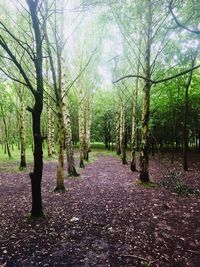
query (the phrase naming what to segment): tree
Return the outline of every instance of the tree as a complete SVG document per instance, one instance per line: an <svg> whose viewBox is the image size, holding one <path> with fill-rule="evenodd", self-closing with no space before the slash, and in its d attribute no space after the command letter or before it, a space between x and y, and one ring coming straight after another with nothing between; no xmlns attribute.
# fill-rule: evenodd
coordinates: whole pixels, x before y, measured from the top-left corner
<svg viewBox="0 0 200 267"><path fill-rule="evenodd" d="M27 167L26 162L26 138L25 121L25 112L24 97L25 91L24 93L25 88L21 85L17 88L16 89L18 95L19 101L19 118L20 136L20 150L21 154L20 165L20 170L22 170Z"/></svg>
<svg viewBox="0 0 200 267"><path fill-rule="evenodd" d="M44 138L41 133L41 115L43 107L43 80L42 65L43 61L42 40L43 42L42 35L41 26L39 16L41 6L41 2L38 0L27 0L27 4L29 11L29 15L31 20L30 25L30 31L33 30L34 36L32 34L31 38L30 43L26 40L21 39L10 30L2 21L0 22L1 28L0 45L3 50L1 57L12 63L21 75L23 81L16 79L12 72L11 75L5 71L1 68L1 71L13 80L18 82L22 84L28 88L31 92L34 98L35 102L33 108L29 107L28 108L32 115L32 124L34 143L34 168L32 173L30 173L31 182L32 190L32 206L31 215L34 217L42 216L43 214L42 202L41 193L41 185L43 166L43 154L42 143ZM27 58L32 61L31 67L33 67L34 72L34 76L30 76L24 66L25 65L24 60L27 60ZM26 57L21 58L21 56L18 52L16 55L12 46L12 42L16 45L20 47L20 50ZM32 41L35 44L33 49L31 45ZM34 80L32 83L32 79Z"/></svg>
<svg viewBox="0 0 200 267"><path fill-rule="evenodd" d="M9 143L9 134L7 121L6 119L5 108L3 104L3 97L1 94L0 105L0 112L2 119L4 127L5 137L5 152L6 150L9 157L9 158L13 157L11 155ZM5 94L4 96L4 102L5 100Z"/></svg>
<svg viewBox="0 0 200 267"><path fill-rule="evenodd" d="M140 161L140 179L143 181L149 181L149 173L148 168L149 162L149 158L148 154L150 145L149 140L150 128L149 130L150 108L150 94L152 85L157 85L161 83L167 82L191 72L199 67L199 65L193 66L190 68L175 74L176 75L169 75L168 77L159 79L152 79L153 75L158 74L156 75L164 76L157 70L157 65L162 64L162 60L161 53L163 56L163 53L169 45L169 40L172 42L174 41L169 38L170 34L170 29L167 29L165 25L167 20L169 16L167 11L164 6L160 6L159 5L157 1L150 0L152 1L142 1L142 10L140 7L138 14L143 25L145 37L141 47L144 49L145 53L139 51L142 56L141 65L143 74L124 75L119 79L113 82L115 83L131 77L141 79L143 82L143 104L141 136ZM166 72L174 68L174 65L170 68L165 63L165 68L168 67L168 70ZM160 7L160 15L161 16L157 17L158 7ZM137 57L137 53L134 49L134 53ZM160 45L156 45L156 39L159 44ZM162 12L163 17L161 17ZM145 10L145 13L142 11ZM166 58L166 55L163 57ZM173 36L173 30L172 33Z"/></svg>

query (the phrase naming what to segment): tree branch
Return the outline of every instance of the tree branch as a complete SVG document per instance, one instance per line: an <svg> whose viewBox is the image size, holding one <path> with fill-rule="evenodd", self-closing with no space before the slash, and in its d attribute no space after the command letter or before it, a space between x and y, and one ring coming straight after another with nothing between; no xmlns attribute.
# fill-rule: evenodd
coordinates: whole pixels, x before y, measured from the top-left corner
<svg viewBox="0 0 200 267"><path fill-rule="evenodd" d="M25 83L24 83L18 79L12 76L8 73L3 70L4 69L0 67L0 71L2 71L6 76L12 80L26 86L28 85Z"/></svg>
<svg viewBox="0 0 200 267"><path fill-rule="evenodd" d="M20 72L24 79L26 83L26 85L31 91L34 96L36 95L36 92L29 80L24 70L21 65L18 61L17 59L10 49L7 45L5 41L1 35L0 36L0 45L6 52L10 57L12 60L12 61Z"/></svg>
<svg viewBox="0 0 200 267"><path fill-rule="evenodd" d="M172 4L173 4L173 0L171 0L169 6L169 10L173 17L177 25L182 28L192 33L199 34L200 34L200 30L194 30L188 27L179 21L175 15L173 11Z"/></svg>
<svg viewBox="0 0 200 267"><path fill-rule="evenodd" d="M74 80L67 86L67 90L66 91L64 95L63 93L62 99L64 98L69 90L80 77L86 69L90 63L98 48L98 45L94 50L90 57L89 58L87 62L83 68Z"/></svg>
<svg viewBox="0 0 200 267"><path fill-rule="evenodd" d="M12 38L12 39L16 41L21 47L21 48L25 50L30 57L32 61L33 60L34 62L34 53L29 44L19 39L11 33L7 27L0 21L0 25L2 26L6 33L7 32ZM23 45L27 45L28 48L27 48ZM29 50L30 48L30 52Z"/></svg>
<svg viewBox="0 0 200 267"><path fill-rule="evenodd" d="M155 80L149 79L143 76L139 75L135 75L133 74L124 76L115 81L113 81L113 84L118 83L118 82L128 78L137 78L142 79L151 83L151 84L155 84L155 85L160 83L168 81L181 76L186 74L199 68L200 68L200 64L198 65L193 67L187 70L181 72L172 76L169 76L169 77L158 80Z"/></svg>

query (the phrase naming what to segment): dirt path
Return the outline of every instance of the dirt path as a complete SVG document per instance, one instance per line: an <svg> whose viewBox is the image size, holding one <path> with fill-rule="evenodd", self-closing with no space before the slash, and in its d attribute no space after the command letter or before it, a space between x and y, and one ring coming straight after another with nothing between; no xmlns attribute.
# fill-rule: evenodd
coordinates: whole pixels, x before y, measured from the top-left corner
<svg viewBox="0 0 200 267"><path fill-rule="evenodd" d="M62 194L52 193L55 183L56 163L49 163L45 164L43 184L43 196L46 219L35 222L28 222L25 216L30 209L30 182L25 173L1 173L0 178L0 199L1 203L0 212L0 262L6 266L21 266L25 267L40 266L99 266L103 267L110 266L116 267L121 266L164 266L182 267L187 266L200 267L200 199L195 196L183 197L163 189L146 189L136 183L137 175L130 172L128 166L122 166L119 159L111 156L100 156L93 163L88 164L78 179L66 179L66 186L69 190Z"/></svg>

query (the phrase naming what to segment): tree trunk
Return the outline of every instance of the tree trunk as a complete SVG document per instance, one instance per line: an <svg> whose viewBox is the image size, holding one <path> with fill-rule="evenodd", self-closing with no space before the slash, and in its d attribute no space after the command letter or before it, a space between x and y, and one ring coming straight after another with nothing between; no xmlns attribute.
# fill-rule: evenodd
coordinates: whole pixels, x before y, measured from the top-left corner
<svg viewBox="0 0 200 267"><path fill-rule="evenodd" d="M86 112L85 125L85 149L84 158L87 162L89 160L90 144L91 129L92 117L92 98L93 97L89 96L87 98Z"/></svg>
<svg viewBox="0 0 200 267"><path fill-rule="evenodd" d="M33 173L30 173L31 182L32 188L32 206L31 215L34 217L44 216L43 215L42 201L41 194L41 184L43 168L43 154L42 141L43 141L41 133L41 115L43 106L42 99L42 95L38 94L35 99L35 104L32 113L33 128L34 148L34 166Z"/></svg>
<svg viewBox="0 0 200 267"><path fill-rule="evenodd" d="M149 149L149 130L148 126L149 118L149 103L150 91L150 87L149 82L145 82L146 84L144 90L144 99L142 117L142 131L141 142L140 161L140 177L141 181L146 182L150 181L149 180L149 155L148 157Z"/></svg>
<svg viewBox="0 0 200 267"><path fill-rule="evenodd" d="M65 139L66 151L67 159L68 175L71 176L78 176L78 174L75 167L74 155L73 148L72 137L71 122L69 110L69 105L68 100L66 95L63 99L63 112L64 116L65 132Z"/></svg>
<svg viewBox="0 0 200 267"><path fill-rule="evenodd" d="M5 145L6 147L5 152L6 150L10 159L12 157L11 154L9 145L8 140L9 140L8 131L7 124L6 120L5 115L2 104L0 104L0 105L2 116L4 126L5 136Z"/></svg>
<svg viewBox="0 0 200 267"><path fill-rule="evenodd" d="M132 172L136 171L136 158L137 140L137 103L138 85L138 78L136 82L136 87L133 93L134 100L133 107L132 125L131 143L131 163L130 167Z"/></svg>
<svg viewBox="0 0 200 267"><path fill-rule="evenodd" d="M120 118L119 105L119 101L117 96L115 96L115 132L116 140L115 138L116 142L116 151L117 155L120 155L121 154L120 139Z"/></svg>
<svg viewBox="0 0 200 267"><path fill-rule="evenodd" d="M58 107L58 111L59 109L57 116L58 121L57 122L58 134L59 146L58 157L57 174L57 185L55 189L55 191L65 191L64 180L64 174L63 170L64 164L64 133L65 129L64 128L63 113L62 108L62 104L60 103Z"/></svg>
<svg viewBox="0 0 200 267"><path fill-rule="evenodd" d="M41 191L41 184L43 169L43 151L42 146L43 138L41 134L41 115L43 107L43 77L42 62L43 58L42 49L42 38L40 30L40 23L38 17L37 18L38 1L28 0L29 9L31 16L35 37L35 44L36 50L34 62L35 66L36 72L37 92L34 93L35 100L35 104L33 109L31 110L32 114L33 131L34 147L34 166L33 173L30 173L31 182L32 188L32 206L31 215L34 217L42 216L43 214L42 202Z"/></svg>
<svg viewBox="0 0 200 267"><path fill-rule="evenodd" d="M116 112L116 149L117 155L120 155L121 154L120 139L120 116L119 112Z"/></svg>
<svg viewBox="0 0 200 267"><path fill-rule="evenodd" d="M200 129L198 132L198 153L200 153Z"/></svg>
<svg viewBox="0 0 200 267"><path fill-rule="evenodd" d="M149 182L149 155L148 157L149 149L149 122L150 100L150 93L151 85L149 81L151 77L150 57L151 53L152 33L152 12L151 7L152 9L152 4L151 0L149 0L147 4L147 12L146 16L147 26L147 39L145 55L145 69L144 76L146 79L143 91L144 91L143 102L142 123L141 136L141 140L140 161L140 180L144 182Z"/></svg>
<svg viewBox="0 0 200 267"><path fill-rule="evenodd" d="M110 121L108 118L108 128L107 126L108 133L107 131L108 135L108 148L110 151L111 145L110 147L111 139L111 128Z"/></svg>
<svg viewBox="0 0 200 267"><path fill-rule="evenodd" d="M20 137L21 149L20 153L21 155L20 166L20 170L22 170L27 167L26 162L26 157L25 153L26 149L26 138L25 121L25 115L23 95L23 89L21 88L19 88L19 106L20 104L19 111L19 115L20 133Z"/></svg>
<svg viewBox="0 0 200 267"><path fill-rule="evenodd" d="M188 109L188 88L190 87L186 88L185 97L185 110L184 119L183 136L183 169L186 171L188 171L188 161L187 157L188 153L188 132L187 125Z"/></svg>
<svg viewBox="0 0 200 267"><path fill-rule="evenodd" d="M184 118L183 135L183 169L186 171L188 171L188 135L188 124L187 126L188 121L188 117L189 101L189 90L191 83L192 79L193 71L191 71L188 78L185 89L185 101ZM199 48L199 45L198 47L195 54L193 60L192 58L192 62L191 67L193 68L195 64L196 59Z"/></svg>
<svg viewBox="0 0 200 267"><path fill-rule="evenodd" d="M52 117L51 110L49 106L50 106L50 99L48 98L47 116L47 141L48 153L48 157L52 157L53 153L53 149L52 136L52 128L53 130Z"/></svg>
<svg viewBox="0 0 200 267"><path fill-rule="evenodd" d="M107 118L105 115L104 122L104 134L105 146L108 150L109 147L109 144L108 131Z"/></svg>
<svg viewBox="0 0 200 267"><path fill-rule="evenodd" d="M120 136L121 140L121 144L120 147L121 145L122 160L122 164L127 164L126 155L126 127L125 116L126 118L125 113L125 102L123 94L123 91L122 94L122 102L120 118L121 126L120 133L121 131L121 138Z"/></svg>
<svg viewBox="0 0 200 267"><path fill-rule="evenodd" d="M78 120L79 124L79 135L80 151L80 162L79 164L80 168L84 168L84 155L85 139L85 131L84 114L84 98L82 92L83 91L80 91L79 108Z"/></svg>
<svg viewBox="0 0 200 267"><path fill-rule="evenodd" d="M137 77L136 80L135 85L132 92L133 107L132 124L131 143L131 163L130 168L132 172L136 171L136 151L138 147L138 139L137 141L138 133L138 128L137 130L138 122L138 115L137 108L139 83L139 79ZM137 73L139 76L140 66L140 58L141 58L140 54L138 59L137 66ZM141 38L140 36L139 45L139 49L141 49Z"/></svg>

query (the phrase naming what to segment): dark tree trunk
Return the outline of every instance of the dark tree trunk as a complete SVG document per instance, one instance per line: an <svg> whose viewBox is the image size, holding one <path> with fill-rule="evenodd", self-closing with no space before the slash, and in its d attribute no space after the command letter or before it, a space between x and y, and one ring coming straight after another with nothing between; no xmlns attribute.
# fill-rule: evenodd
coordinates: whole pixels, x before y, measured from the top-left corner
<svg viewBox="0 0 200 267"><path fill-rule="evenodd" d="M12 157L11 154L8 142L6 144L7 152L10 159Z"/></svg>
<svg viewBox="0 0 200 267"><path fill-rule="evenodd" d="M42 24L38 17L38 13L41 8L38 8L39 1L33 0L27 0L26 2L28 6L31 22L30 24L33 28L34 43L30 47L31 49L29 50L29 46L25 45L24 52L23 54L27 52L31 57L32 62L34 66L36 80L32 84L32 79L34 79L34 74L30 80L26 73L25 69L23 69L23 65L21 65L21 61L18 61L14 54L10 49L6 42L4 42L0 37L0 43L1 47L5 50L10 57L13 63L19 71L23 78L25 83L30 90L33 95L35 100L35 104L33 108L28 107L28 109L32 114L33 127L34 149L34 170L30 174L32 189L32 205L31 216L35 217L43 215L42 207L41 192L41 183L43 167L43 161L42 140L40 124L41 122L41 114L43 107L43 78L42 63L43 59L42 48L42 42L43 38L41 32L40 27ZM16 41L17 37L12 39Z"/></svg>
<svg viewBox="0 0 200 267"><path fill-rule="evenodd" d="M6 152L6 150L10 159L12 157L11 154L8 141L9 137L8 136L8 130L6 120L5 115L2 104L0 105L1 109L1 110L3 121L5 133L5 137L6 141L5 148L6 148L4 152L5 154Z"/></svg>
<svg viewBox="0 0 200 267"><path fill-rule="evenodd" d="M188 133L189 135L188 128L188 120L189 102L189 90L192 79L193 72L191 71L189 75L188 80L186 84L185 93L185 103L184 118L183 135L183 168L186 172L188 169ZM197 50L195 56L192 60L192 66L190 67L194 67L195 62L197 54Z"/></svg>
<svg viewBox="0 0 200 267"><path fill-rule="evenodd" d="M155 154L155 142L153 137L151 140L151 155L154 156Z"/></svg>
<svg viewBox="0 0 200 267"><path fill-rule="evenodd" d="M43 107L43 84L42 61L43 57L42 52L42 38L40 30L40 23L37 14L38 5L38 1L28 0L29 9L32 21L35 36L36 52L34 61L36 72L37 90L34 95L35 99L35 103L34 107L31 112L32 112L33 133L34 145L34 166L33 173L30 173L31 182L32 188L32 206L31 215L34 217L42 216L43 214L42 202L41 191L41 184L43 169L43 146L42 148L43 139L41 133L41 115Z"/></svg>
<svg viewBox="0 0 200 267"><path fill-rule="evenodd" d="M38 97L35 98L35 105L32 112L33 126L34 148L34 166L33 173L30 173L31 182L32 188L32 206L31 215L34 217L42 216L43 214L42 202L41 193L41 184L43 168L43 149L42 145L41 124L41 114L43 105L42 100L42 95L38 94Z"/></svg>
<svg viewBox="0 0 200 267"><path fill-rule="evenodd" d="M175 134L176 128L175 130L176 124L176 120L177 122L176 115L176 110L173 106L172 114L172 118L171 123L172 121L171 130L171 164L175 163L174 162L174 154L175 150L174 145Z"/></svg>
<svg viewBox="0 0 200 267"><path fill-rule="evenodd" d="M188 169L188 161L187 157L188 153L188 129L187 125L188 111L188 93L191 80L188 80L187 87L186 85L185 98L185 111L184 118L183 135L183 168L186 172Z"/></svg>
<svg viewBox="0 0 200 267"><path fill-rule="evenodd" d="M198 151L200 154L200 129L198 132Z"/></svg>
<svg viewBox="0 0 200 267"><path fill-rule="evenodd" d="M174 162L174 143L172 139L171 150L171 164L175 163Z"/></svg>
<svg viewBox="0 0 200 267"><path fill-rule="evenodd" d="M108 150L108 144L109 140L108 139L108 134L107 123L105 120L104 133L105 146Z"/></svg>

